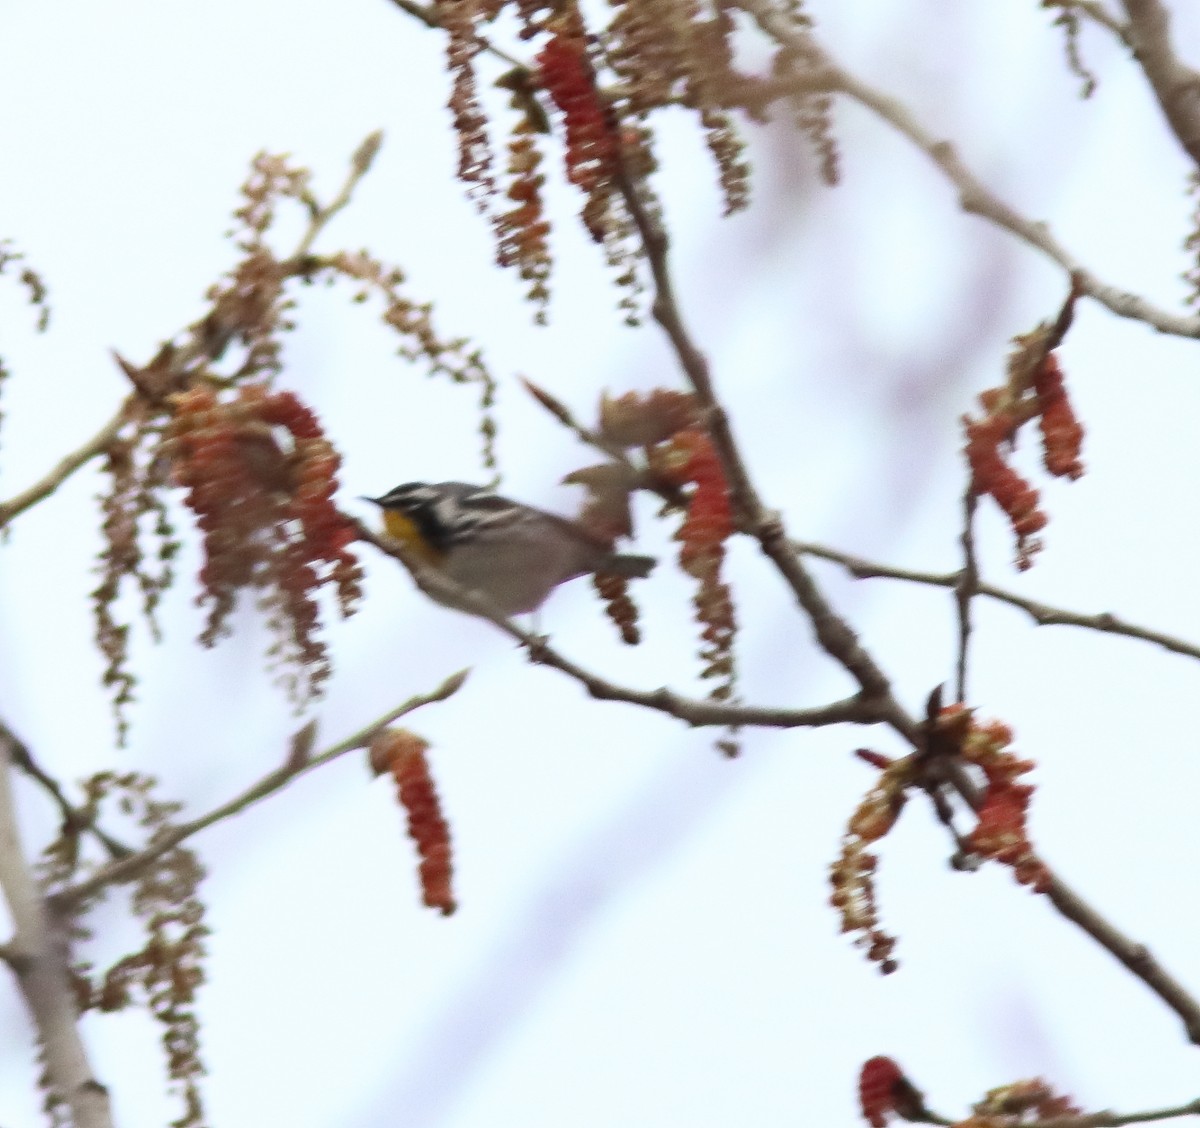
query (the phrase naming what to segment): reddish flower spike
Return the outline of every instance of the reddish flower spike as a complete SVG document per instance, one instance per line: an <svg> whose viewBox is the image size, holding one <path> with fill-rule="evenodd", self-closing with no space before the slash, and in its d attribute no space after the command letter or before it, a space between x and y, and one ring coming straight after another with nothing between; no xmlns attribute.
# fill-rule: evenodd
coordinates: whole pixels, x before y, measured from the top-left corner
<svg viewBox="0 0 1200 1128"><path fill-rule="evenodd" d="M831 866L830 879L833 891L829 901L841 917L841 932L853 935L855 946L865 949L869 960L879 965L881 973L890 974L899 966L893 956L896 940L881 929L874 877L878 857L867 848L888 834L896 822L906 802L906 790L914 781L914 757L892 760L866 749L859 749L856 754L882 772L850 817L842 842L840 854Z"/></svg>
<svg viewBox="0 0 1200 1128"><path fill-rule="evenodd" d="M619 158L619 149L604 106L596 89L594 73L587 53L587 43L578 13L574 9L555 22L550 38L536 58L541 84L563 116L566 134L566 173L569 181L581 189L588 198L583 217L594 240L602 242L606 233L602 225Z"/></svg>
<svg viewBox="0 0 1200 1128"><path fill-rule="evenodd" d="M429 743L415 734L405 729L388 729L380 733L371 743L368 756L372 767L377 774L389 773L395 781L399 801L407 813L409 835L416 845L421 859L418 869L424 904L450 916L457 907L452 891L452 856L449 826L442 814L440 802L425 753Z"/></svg>
<svg viewBox="0 0 1200 1128"><path fill-rule="evenodd" d="M972 475L971 491L977 495L991 495L1008 518L1017 539L1017 565L1020 570L1027 570L1043 543L1035 536L1047 524L1048 518L1040 508L1038 492L1006 462L1000 451L1000 444L1011 439L1016 429L1014 421L1004 414L986 416L982 421L963 416L967 439L965 452Z"/></svg>
<svg viewBox="0 0 1200 1128"><path fill-rule="evenodd" d="M959 752L964 759L982 769L987 780L987 788L977 813L978 823L967 839L968 846L981 856L994 859L1012 868L1019 883L1030 886L1035 892L1046 893L1052 879L1051 871L1039 860L1028 837L1027 818L1034 787L1015 781L1035 768L1032 761L1020 759L1009 748L1014 735L1008 726L998 721L980 724L958 705L946 707L940 714L938 724L942 732L957 735ZM963 730L963 716L969 717L969 727Z"/></svg>
<svg viewBox="0 0 1200 1128"><path fill-rule="evenodd" d="M868 764L881 770L885 770L895 762L894 758L885 755L866 748L855 749L855 755Z"/></svg>
<svg viewBox="0 0 1200 1128"><path fill-rule="evenodd" d="M593 585L604 601L607 613L618 628L622 639L628 645L637 645L641 638L637 620L637 608L628 594L628 581L624 576L596 574L593 578Z"/></svg>
<svg viewBox="0 0 1200 1128"><path fill-rule="evenodd" d="M906 1120L922 1121L929 1118L923 1095L903 1073L893 1060L885 1056L877 1056L865 1062L860 1072L859 1083L860 1102L864 1118L874 1128L885 1128L889 1112L894 1112Z"/></svg>
<svg viewBox="0 0 1200 1128"><path fill-rule="evenodd" d="M1034 387L1038 398L1040 410L1039 423L1043 441L1044 463L1048 472L1056 476L1077 479L1083 475L1084 467L1080 457L1084 429L1076 417L1066 391L1064 378L1055 353L1049 352L1034 372Z"/></svg>
<svg viewBox="0 0 1200 1128"><path fill-rule="evenodd" d="M318 589L333 586L343 616L351 613L361 594L361 570L349 547L357 533L332 503L341 459L324 436L317 417L290 392L272 392L263 384L248 384L223 398L209 388L194 388L171 398L172 417L166 447L176 483L187 491L186 501L204 535L205 560L200 572L201 600L210 603L208 623L200 641L211 646L225 631L239 591L249 587L264 593L272 627L280 639L274 651L289 670L287 681L299 697L314 697L330 674L328 653L319 635Z"/></svg>
<svg viewBox="0 0 1200 1128"><path fill-rule="evenodd" d="M710 437L700 429L690 428L677 432L655 457L661 473L672 485L692 485L686 516L674 538L681 542L679 557L681 568L700 582L694 601L697 619L703 628L701 658L707 663L700 676L721 679L710 695L718 700L732 696L734 684L733 645L736 628L731 592L719 575L725 552L724 543L734 531L731 496L724 472Z"/></svg>

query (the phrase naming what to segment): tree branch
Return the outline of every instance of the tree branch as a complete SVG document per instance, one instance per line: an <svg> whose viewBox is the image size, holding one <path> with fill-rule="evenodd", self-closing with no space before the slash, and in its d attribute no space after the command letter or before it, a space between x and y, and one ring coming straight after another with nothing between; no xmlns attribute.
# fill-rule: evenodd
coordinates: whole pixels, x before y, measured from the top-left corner
<svg viewBox="0 0 1200 1128"><path fill-rule="evenodd" d="M342 187L330 203L322 207L314 201L310 202L311 217L309 224L292 256L291 260L303 260L309 253L317 238L332 219L350 203L353 193L359 182L368 172L383 143L383 131L377 130L366 137L352 156L350 170Z"/></svg>
<svg viewBox="0 0 1200 1128"><path fill-rule="evenodd" d="M312 728L303 729L294 739L288 756L281 767L265 775L239 795L201 816L173 828L150 843L146 848L105 865L90 877L51 896L50 901L57 908L65 910L87 900L109 884L129 882L161 856L202 830L242 812L282 789L299 777L355 749L366 747L378 733L399 718L425 705L447 699L459 690L465 681L469 671L464 670L450 676L439 686L427 694L415 696L375 721L316 756L309 756L306 745L311 738Z"/></svg>
<svg viewBox="0 0 1200 1128"><path fill-rule="evenodd" d="M432 6L423 5L413 0L391 0L391 2L433 30L443 30L443 26ZM486 38L476 33L474 39L481 49L509 64L527 72L527 67L520 59L497 47Z"/></svg>
<svg viewBox="0 0 1200 1128"><path fill-rule="evenodd" d="M1179 638L1130 623L1111 613L1084 614L1057 607L1021 596L986 583L979 583L975 590L977 594L1015 607L1025 612L1039 625L1066 625L1138 639L1185 656L1200 659L1200 647ZM886 578L925 585L956 589L962 580L962 572L938 573L905 569L878 563L814 543L792 542L795 552L838 563L857 579Z"/></svg>
<svg viewBox="0 0 1200 1128"><path fill-rule="evenodd" d="M1121 0L1128 19L1128 40L1173 134L1198 168L1200 168L1200 72L1184 64L1175 53L1170 34L1170 14L1160 0Z"/></svg>
<svg viewBox="0 0 1200 1128"><path fill-rule="evenodd" d="M836 63L811 36L801 36L768 0L739 0L739 7L751 14L763 31L805 63L796 76L806 89L811 88L810 70L820 73L824 89L845 94L876 114L925 153L958 190L960 207L1011 233L1047 256L1077 281L1079 290L1121 317L1143 321L1161 332L1186 337L1200 337L1200 317L1175 315L1141 297L1101 281L1056 240L1045 223L1026 218L990 191L960 158L954 145L931 134L902 102L865 83ZM1157 0L1125 0L1127 9L1141 5L1158 7ZM1181 100L1177 91L1176 103L1191 106L1192 99Z"/></svg>
<svg viewBox="0 0 1200 1128"><path fill-rule="evenodd" d="M964 553L964 564L954 587L959 623L958 655L956 673L956 700L964 703L967 699L967 680L970 637L972 629L971 612L971 600L979 592L980 578L976 556L974 534L974 518L978 499L972 488L973 484L969 479L964 495L963 504L964 525L960 540Z"/></svg>
<svg viewBox="0 0 1200 1128"><path fill-rule="evenodd" d="M79 1018L69 970L66 930L53 919L26 862L19 835L11 778L14 755L13 739L6 729L0 729L0 881L14 924L14 934L7 946L6 956L34 1022L44 1054L48 1091L70 1108L74 1128L113 1128L107 1090L94 1077L77 1025Z"/></svg>
<svg viewBox="0 0 1200 1128"><path fill-rule="evenodd" d="M1127 1125L1159 1121L1183 1117L1200 1115L1200 1099L1178 1106L1125 1114L1120 1114L1107 1111L1070 1117L1060 1117L1039 1121L1030 1122L1025 1128L1123 1128Z"/></svg>
<svg viewBox="0 0 1200 1128"><path fill-rule="evenodd" d="M0 720L0 737L8 742L13 765L39 784L50 796L58 808L61 815L64 833L89 832L98 840L112 858L122 857L131 853L130 849L110 835L95 823L94 816L72 805L57 780L41 768L25 744L16 737L4 723Z"/></svg>
<svg viewBox="0 0 1200 1128"><path fill-rule="evenodd" d="M1190 993L1160 965L1145 946L1132 940L1121 932L1053 874L1046 895L1062 915L1078 926L1156 994L1183 1022L1188 1039L1192 1044L1200 1046L1200 1006Z"/></svg>
<svg viewBox="0 0 1200 1128"><path fill-rule="evenodd" d="M93 459L106 452L117 437L129 417L129 410L133 402L133 397L129 397L113 417L90 439L80 447L63 458L53 469L32 485L6 502L0 502L0 530L15 517L54 492L60 486L76 471Z"/></svg>
<svg viewBox="0 0 1200 1128"><path fill-rule="evenodd" d="M1099 0L1059 0L1054 6L1077 11L1098 25L1104 27L1128 47L1133 48L1129 33L1129 28L1109 12Z"/></svg>

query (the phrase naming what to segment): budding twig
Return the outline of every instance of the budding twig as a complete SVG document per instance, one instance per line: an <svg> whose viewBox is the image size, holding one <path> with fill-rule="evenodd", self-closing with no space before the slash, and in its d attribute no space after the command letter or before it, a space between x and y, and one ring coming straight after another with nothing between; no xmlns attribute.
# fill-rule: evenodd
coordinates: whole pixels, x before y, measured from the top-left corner
<svg viewBox="0 0 1200 1128"><path fill-rule="evenodd" d="M368 746L376 734L402 716L428 704L447 699L459 690L466 680L468 670L463 670L450 676L440 685L428 693L412 697L380 718L317 755L310 757L304 754L305 743L309 738L306 726L293 740L283 764L257 781L237 796L205 814L171 829L144 849L102 867L89 878L54 894L51 900L56 907L67 908L87 899L108 885L130 881L161 856L199 832L236 815L279 791L301 776L351 751Z"/></svg>

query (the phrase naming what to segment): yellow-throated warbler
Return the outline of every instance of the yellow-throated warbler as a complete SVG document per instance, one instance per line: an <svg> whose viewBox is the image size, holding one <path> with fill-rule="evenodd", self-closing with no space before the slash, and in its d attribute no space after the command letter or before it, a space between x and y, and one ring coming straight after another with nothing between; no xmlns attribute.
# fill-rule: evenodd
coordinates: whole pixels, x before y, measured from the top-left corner
<svg viewBox="0 0 1200 1128"><path fill-rule="evenodd" d="M415 482L400 485L380 497L366 499L382 507L387 534L408 546L420 560L466 589L481 593L502 615L511 616L535 611L559 584L579 576L596 573L636 578L647 577L656 562L653 557L614 553L610 545L569 519L501 497L484 488L458 482L427 483ZM475 609L458 601L429 592L440 603L469 612Z"/></svg>

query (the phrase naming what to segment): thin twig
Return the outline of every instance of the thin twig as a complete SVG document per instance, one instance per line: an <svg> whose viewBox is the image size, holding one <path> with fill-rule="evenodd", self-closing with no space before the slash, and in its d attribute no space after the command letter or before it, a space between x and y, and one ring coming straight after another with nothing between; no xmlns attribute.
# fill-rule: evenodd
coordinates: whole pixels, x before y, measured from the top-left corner
<svg viewBox="0 0 1200 1128"><path fill-rule="evenodd" d="M1031 1122L1024 1128L1122 1128L1126 1125L1159 1121L1189 1116L1200 1116L1200 1100L1195 1100L1182 1105L1133 1113L1121 1114L1106 1111L1079 1116L1061 1117Z"/></svg>
<svg viewBox="0 0 1200 1128"><path fill-rule="evenodd" d="M971 601L979 590L980 579L974 541L974 519L978 498L969 482L963 500L963 529L960 539L963 550L964 567L959 573L954 589L958 615L958 652L956 668L956 700L964 703L968 700L967 691L967 678L969 645L972 627L971 618Z"/></svg>
<svg viewBox="0 0 1200 1128"><path fill-rule="evenodd" d="M433 8L410 0L391 0L395 5L414 17L431 29L442 31L443 27ZM511 65L525 70L526 66L521 60L500 48L496 47L491 41L476 32L474 39L481 49Z"/></svg>
<svg viewBox="0 0 1200 1128"><path fill-rule="evenodd" d="M0 502L0 529L4 528L12 519L51 494L74 473L93 459L105 453L116 439L128 418L128 414L133 398L126 400L112 418L89 440L61 460L53 469L32 485L6 502Z"/></svg>
<svg viewBox="0 0 1200 1128"><path fill-rule="evenodd" d="M1060 265L1067 274L1076 276L1081 291L1122 317L1143 321L1162 332L1185 337L1200 337L1200 317L1178 315L1154 305L1144 298L1101 281L1057 241L1046 224L1024 216L989 190L961 159L954 145L931 134L903 103L864 82L836 63L810 35L800 35L770 0L741 0L740 7L752 16L763 31L805 63L797 78L805 92L811 90L813 73L819 75L823 89L847 95L877 115L926 154L958 190L960 208L1010 232ZM1143 4L1157 6L1157 0L1125 0L1126 8Z"/></svg>
<svg viewBox="0 0 1200 1128"><path fill-rule="evenodd" d="M1200 168L1200 72L1183 63L1175 52L1170 35L1170 13L1160 0L1121 0L1128 19L1128 36L1135 58L1142 69L1173 134L1196 165Z"/></svg>
<svg viewBox="0 0 1200 1128"><path fill-rule="evenodd" d="M1170 635L1133 624L1111 613L1083 614L1030 599L983 582L976 587L977 594L1017 608L1027 613L1037 625L1057 625L1070 626L1133 638L1151 643L1169 651L1200 660L1200 646ZM885 578L931 586L955 589L960 583L962 572L940 573L899 568L862 558L814 543L793 542L794 551L839 564L857 579Z"/></svg>
<svg viewBox="0 0 1200 1128"><path fill-rule="evenodd" d="M70 976L66 931L52 919L22 850L11 782L14 748L7 730L0 731L0 882L14 925L14 933L8 944L8 960L35 1025L44 1056L49 1093L70 1108L73 1128L113 1128L107 1090L95 1079L77 1024L79 1018Z"/></svg>
<svg viewBox="0 0 1200 1128"><path fill-rule="evenodd" d="M1129 27L1109 12L1099 0L1056 0L1055 6L1078 11L1096 24L1105 28L1120 40L1127 47L1133 48Z"/></svg>
<svg viewBox="0 0 1200 1128"><path fill-rule="evenodd" d="M451 676L431 692L413 697L370 724L316 756L296 755L298 741L293 743L291 752L281 767L267 774L237 796L205 814L171 829L142 850L104 866L87 879L54 894L50 900L56 907L67 908L86 900L108 885L130 881L157 859L200 831L236 815L282 789L301 776L353 750L367 746L380 731L401 717L423 706L446 699L458 691L466 680L468 670L463 670Z"/></svg>
<svg viewBox="0 0 1200 1128"><path fill-rule="evenodd" d="M1128 1125L1153 1122L1200 1115L1200 1099L1182 1105L1159 1109L1123 1114L1105 1111L1022 1122L1021 1128L1123 1128ZM952 1121L925 1110L925 1115L919 1118L913 1117L913 1122L945 1125L949 1128L961 1121Z"/></svg>
<svg viewBox="0 0 1200 1128"><path fill-rule="evenodd" d="M72 805L57 780L41 768L26 745L16 737L4 722L0 720L0 738L8 743L13 764L42 787L51 797L61 812L64 833L90 833L100 842L112 858L125 857L133 851L111 836L94 822L94 816Z"/></svg>
<svg viewBox="0 0 1200 1128"><path fill-rule="evenodd" d="M308 255L314 242L332 219L350 203L353 193L359 182L368 172L383 142L383 131L377 130L366 137L351 158L351 168L341 189L329 204L314 211L307 229L292 256L293 259L303 259Z"/></svg>
<svg viewBox="0 0 1200 1128"><path fill-rule="evenodd" d="M1200 1005L1184 987L1160 965L1145 946L1130 939L1097 912L1056 876L1052 876L1046 895L1061 914L1082 929L1148 987L1182 1020L1188 1039L1192 1044L1200 1046Z"/></svg>
<svg viewBox="0 0 1200 1128"><path fill-rule="evenodd" d="M680 487L668 483L662 476L649 473L645 467L640 467L619 444L608 439L601 430L591 428L578 419L568 406L540 386L525 378L521 378L521 382L532 397L552 416L580 440L620 466L628 475L629 489L640 488L655 493L670 507L681 511L687 508L686 492ZM564 482L575 482L575 475L569 475Z"/></svg>
<svg viewBox="0 0 1200 1128"><path fill-rule="evenodd" d="M1125 935L1060 879L1042 859L1035 859L1050 877L1044 891L1046 896L1064 918L1075 924L1151 990L1182 1020L1186 1034L1193 1044L1200 1046L1200 1003L1154 958L1146 947ZM967 775L962 760L956 756L937 756L930 736L933 717L940 703L940 693L930 698L930 716L922 730L927 739L925 750L936 755L938 773L971 809L978 812L985 797ZM935 788L926 789L942 815ZM941 819L953 829L953 821ZM955 830L955 840L962 842ZM960 870L971 867L956 865Z"/></svg>
<svg viewBox="0 0 1200 1128"><path fill-rule="evenodd" d="M432 9L413 0L391 0L395 5L416 18L430 29L439 30L441 25Z"/></svg>
<svg viewBox="0 0 1200 1128"><path fill-rule="evenodd" d="M303 198L309 209L309 222L294 251L278 263L282 278L310 278L315 264L311 252L314 242L335 215L346 207L356 186L369 169L382 143L383 131L375 131L367 136L352 155L350 171L340 191L328 205L322 207L306 193ZM160 380L172 376L184 377L220 359L237 336L241 328L237 322L215 317L215 307L191 326L189 339L178 348L168 342L161 347L152 365L161 359L164 370L160 375Z"/></svg>
<svg viewBox="0 0 1200 1128"><path fill-rule="evenodd" d="M592 447L609 458L620 463L632 472L636 470L633 462L622 447L606 438L602 433L589 427L577 419L569 407L546 390L523 376L521 382L533 399L579 439L584 444Z"/></svg>

